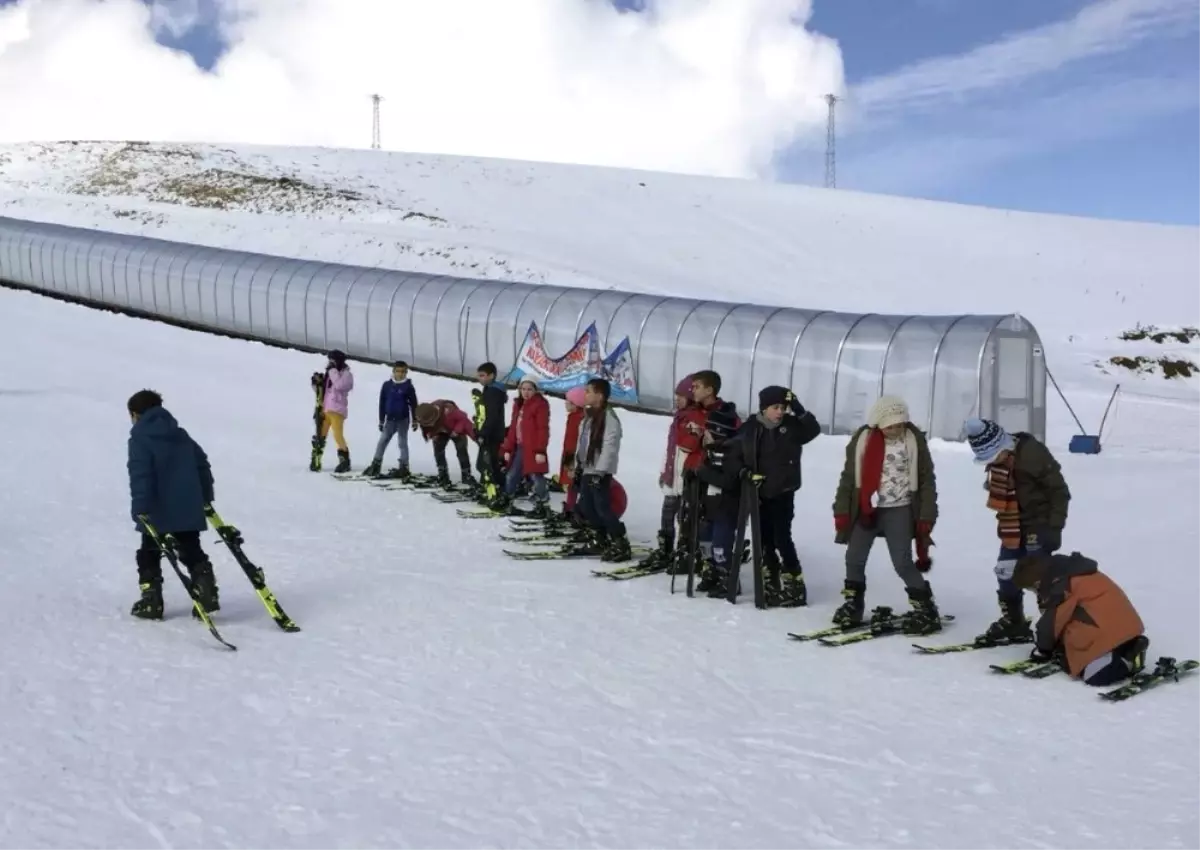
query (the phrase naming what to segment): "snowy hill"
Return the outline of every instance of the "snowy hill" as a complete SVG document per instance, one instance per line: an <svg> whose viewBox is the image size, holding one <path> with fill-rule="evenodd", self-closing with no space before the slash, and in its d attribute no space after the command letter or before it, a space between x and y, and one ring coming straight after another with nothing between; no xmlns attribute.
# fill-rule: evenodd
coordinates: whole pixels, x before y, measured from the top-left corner
<svg viewBox="0 0 1200 850"><path fill-rule="evenodd" d="M6 721L0 735L0 846L125 846L1200 847L1200 686L1187 680L1112 706L1063 676L1036 682L990 675L987 662L1023 657L1021 648L939 657L916 656L902 637L835 649L790 643L783 634L827 624L844 573L829 510L845 441L821 436L807 451L795 531L810 586L810 608L783 612L669 595L663 576L616 584L591 578L588 563L517 563L503 556L495 521L463 520L428 497L339 482L306 471L312 356L199 334L0 289L4 344L12 366L0 383L5 458L0 583L9 649L0 665ZM1196 231L1035 216L747 183L476 160L342 152L67 144L0 148L0 213L299 256L817 307L979 312L1018 309L1037 324L1091 426L1116 380L1124 386L1100 457L1067 455L1065 410L1052 410L1050 443L1075 494L1065 544L1092 554L1128 591L1147 623L1154 656L1198 657L1200 442L1196 380L1104 375L1090 363L1109 353L1171 350L1195 361L1196 340L1118 340L1138 323L1174 328L1197 324ZM168 623L133 623L126 613L137 591L125 481L126 397L151 385L213 458L220 510L247 533L248 548L303 633L277 632L227 554L205 535L223 587L220 628L241 650L227 655L186 615L182 590L168 581ZM968 639L994 617L995 524L965 448L934 443L941 507L931 579L941 607L959 618L943 639ZM630 536L647 541L656 528L665 419L622 413L626 437L619 475L631 495ZM359 365L347 434L359 469L377 438L372 406L384 368ZM904 594L879 545L870 562L870 603L902 606ZM467 399L463 383L416 376L421 397ZM428 447L414 441L415 469L432 470ZM555 402L552 443L562 440L562 409Z"/></svg>
<svg viewBox="0 0 1200 850"><path fill-rule="evenodd" d="M0 145L0 214L309 259L406 270L619 289L806 308L893 313L1022 313L1035 324L1060 361L1089 364L1130 350L1112 339L1137 323L1169 328L1200 325L1200 229L1097 221L756 182L588 167L373 151L103 142Z"/></svg>

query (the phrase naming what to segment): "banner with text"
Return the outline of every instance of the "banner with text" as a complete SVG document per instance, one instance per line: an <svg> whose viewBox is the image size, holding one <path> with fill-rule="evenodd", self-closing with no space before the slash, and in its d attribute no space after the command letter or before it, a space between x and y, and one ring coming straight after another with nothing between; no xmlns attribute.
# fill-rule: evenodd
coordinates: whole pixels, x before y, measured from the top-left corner
<svg viewBox="0 0 1200 850"><path fill-rule="evenodd" d="M632 404L638 403L631 349L628 337L624 338L610 354L604 356L595 323L587 328L568 352L557 358L551 357L545 350L542 336L535 322L531 322L514 367L504 379L505 383L515 383L527 376L534 377L543 391L563 393L594 378L604 378L611 383L611 401Z"/></svg>

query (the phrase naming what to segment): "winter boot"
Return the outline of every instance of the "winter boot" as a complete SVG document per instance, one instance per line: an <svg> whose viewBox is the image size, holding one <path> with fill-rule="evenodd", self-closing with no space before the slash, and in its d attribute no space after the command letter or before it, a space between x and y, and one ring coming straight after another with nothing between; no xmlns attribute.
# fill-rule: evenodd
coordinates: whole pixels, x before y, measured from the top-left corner
<svg viewBox="0 0 1200 850"><path fill-rule="evenodd" d="M857 581L845 580L842 594L845 599L844 603L835 611L833 618L833 625L845 628L862 625L864 621L866 583Z"/></svg>
<svg viewBox="0 0 1200 850"><path fill-rule="evenodd" d="M193 593L205 611L210 614L220 610L218 587L211 563L206 559L190 567L189 572L191 576ZM194 609L193 616L199 617Z"/></svg>
<svg viewBox="0 0 1200 850"><path fill-rule="evenodd" d="M162 620L164 616L164 605L162 593L162 584L161 580L140 583L139 587L141 594L139 598L133 605L131 609L132 616L147 620Z"/></svg>
<svg viewBox="0 0 1200 850"><path fill-rule="evenodd" d="M611 538L601 554L601 561L611 563L623 563L632 559L631 545L623 526L616 536Z"/></svg>
<svg viewBox="0 0 1200 850"><path fill-rule="evenodd" d="M996 593L1002 616L991 624L984 633L975 638L975 644L980 647L1000 643L1016 644L1032 642L1033 636L1031 627L1024 614L1023 605L1023 596L1018 589L1014 595L1006 595L1005 591L1001 590Z"/></svg>
<svg viewBox="0 0 1200 850"><path fill-rule="evenodd" d="M377 478L381 477L381 460L375 458L362 472L363 477L372 478Z"/></svg>
<svg viewBox="0 0 1200 850"><path fill-rule="evenodd" d="M390 478L402 481L407 481L412 478L412 474L407 464L403 463L398 463L397 467L389 471L388 476Z"/></svg>
<svg viewBox="0 0 1200 850"><path fill-rule="evenodd" d="M1150 642L1146 636L1142 635L1135 638L1118 648L1114 654L1119 656L1129 667L1129 675L1133 676L1143 671L1146 665L1146 655Z"/></svg>
<svg viewBox="0 0 1200 850"><path fill-rule="evenodd" d="M785 608L803 607L807 605L807 590L802 572L789 572L781 574L780 587L777 593L777 606ZM771 595L768 591L768 607L770 607Z"/></svg>
<svg viewBox="0 0 1200 850"><path fill-rule="evenodd" d="M768 608L780 607L782 603L782 591L781 564L773 552L764 553L762 569L766 604Z"/></svg>
<svg viewBox="0 0 1200 850"><path fill-rule="evenodd" d="M931 635L942 631L942 625L939 611L933 598L932 588L927 583L925 587L920 589L908 588L907 595L911 606L911 610L902 615L902 629L905 635L919 636Z"/></svg>
<svg viewBox="0 0 1200 850"><path fill-rule="evenodd" d="M324 438L314 436L311 441L312 449L311 448L310 471L319 472L322 468L323 458L326 442Z"/></svg>
<svg viewBox="0 0 1200 850"><path fill-rule="evenodd" d="M334 472L337 473L344 473L349 472L351 468L350 455L349 451L345 449L337 449L338 462Z"/></svg>

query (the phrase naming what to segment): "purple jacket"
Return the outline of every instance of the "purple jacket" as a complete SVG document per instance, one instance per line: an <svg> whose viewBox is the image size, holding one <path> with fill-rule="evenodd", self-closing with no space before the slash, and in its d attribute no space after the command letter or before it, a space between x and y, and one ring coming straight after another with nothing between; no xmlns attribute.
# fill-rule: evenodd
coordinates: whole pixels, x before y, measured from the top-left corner
<svg viewBox="0 0 1200 850"><path fill-rule="evenodd" d="M348 416L348 395L354 386L354 378L348 365L341 370L330 368L326 370L326 387L323 407L326 412L337 413L344 417Z"/></svg>

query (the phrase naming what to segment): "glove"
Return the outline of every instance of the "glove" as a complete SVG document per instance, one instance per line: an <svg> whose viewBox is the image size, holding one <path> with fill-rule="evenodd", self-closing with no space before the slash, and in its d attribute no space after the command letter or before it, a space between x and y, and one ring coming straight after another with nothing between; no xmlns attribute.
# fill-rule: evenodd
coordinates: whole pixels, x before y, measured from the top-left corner
<svg viewBox="0 0 1200 850"><path fill-rule="evenodd" d="M997 562L994 568L994 572L997 578L1001 581L1011 581L1017 561L1013 560L1002 560Z"/></svg>
<svg viewBox="0 0 1200 850"><path fill-rule="evenodd" d="M851 519L849 515L838 514L834 516L835 531L840 534L848 530L851 523Z"/></svg>
<svg viewBox="0 0 1200 850"><path fill-rule="evenodd" d="M378 424L378 429L381 433L382 432L384 427L384 423L381 419Z"/></svg>
<svg viewBox="0 0 1200 850"><path fill-rule="evenodd" d="M1045 652L1039 648L1035 647L1030 653L1029 660L1036 663L1044 663L1054 660L1054 652Z"/></svg>
<svg viewBox="0 0 1200 850"><path fill-rule="evenodd" d="M535 455L535 462L538 464L543 464L547 462L547 457L543 454L539 453Z"/></svg>
<svg viewBox="0 0 1200 850"><path fill-rule="evenodd" d="M1039 535L1035 532L1031 532L1025 535L1024 548L1028 553L1035 553L1040 551L1042 547Z"/></svg>
<svg viewBox="0 0 1200 850"><path fill-rule="evenodd" d="M934 525L934 523L929 521L921 520L916 523L916 532L918 537L923 538L927 538L931 536Z"/></svg>
<svg viewBox="0 0 1200 850"><path fill-rule="evenodd" d="M325 376L324 373L318 372L314 372L310 379L310 383L313 388L316 389L322 386L325 380Z"/></svg>
<svg viewBox="0 0 1200 850"><path fill-rule="evenodd" d="M507 452L503 454L503 463L508 464L511 462L512 454Z"/></svg>
<svg viewBox="0 0 1200 850"><path fill-rule="evenodd" d="M415 433L416 432L420 429L419 422L418 424L415 420L411 425L411 431Z"/></svg>
<svg viewBox="0 0 1200 850"><path fill-rule="evenodd" d="M760 474L750 474L749 478L751 482L755 487L760 487L764 480L765 480L765 476Z"/></svg>
<svg viewBox="0 0 1200 850"><path fill-rule="evenodd" d="M808 412L789 389L785 397L785 400L791 413L798 418L803 417Z"/></svg>
<svg viewBox="0 0 1200 850"><path fill-rule="evenodd" d="M1042 530L1038 536L1038 539L1042 549L1049 553L1053 553L1059 550L1062 544L1061 535L1061 530L1055 529L1047 528Z"/></svg>

